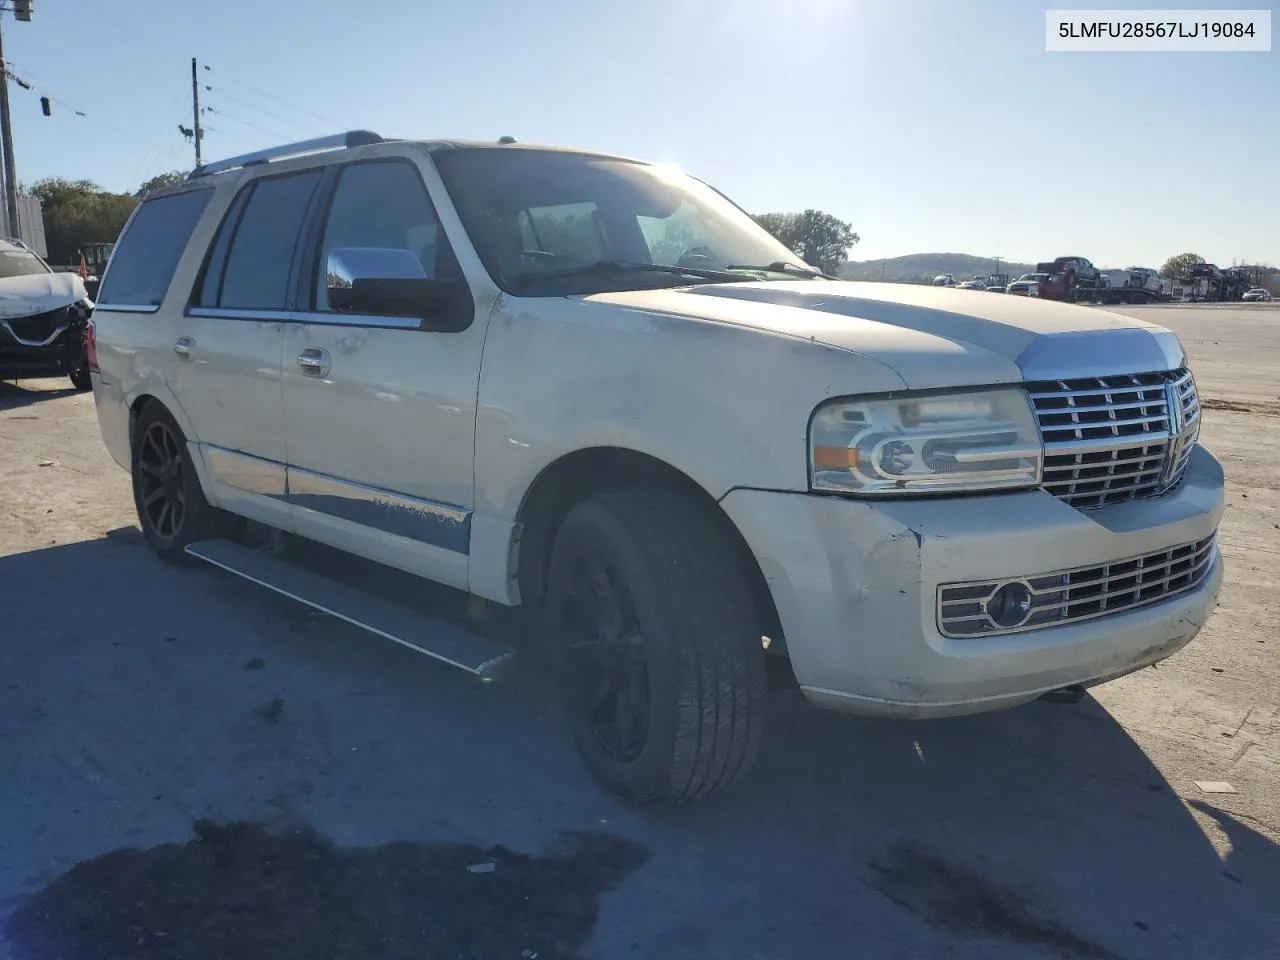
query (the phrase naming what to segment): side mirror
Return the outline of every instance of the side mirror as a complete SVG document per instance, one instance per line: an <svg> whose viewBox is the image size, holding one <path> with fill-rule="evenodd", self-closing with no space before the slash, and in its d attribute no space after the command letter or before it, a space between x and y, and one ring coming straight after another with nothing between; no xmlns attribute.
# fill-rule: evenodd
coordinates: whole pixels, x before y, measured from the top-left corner
<svg viewBox="0 0 1280 960"><path fill-rule="evenodd" d="M404 248L337 248L329 253L326 265L326 289L330 308L336 312L382 316L413 317L423 319L430 328L444 331L465 329L472 319L473 303L469 289L462 280L429 278L414 252Z"/></svg>

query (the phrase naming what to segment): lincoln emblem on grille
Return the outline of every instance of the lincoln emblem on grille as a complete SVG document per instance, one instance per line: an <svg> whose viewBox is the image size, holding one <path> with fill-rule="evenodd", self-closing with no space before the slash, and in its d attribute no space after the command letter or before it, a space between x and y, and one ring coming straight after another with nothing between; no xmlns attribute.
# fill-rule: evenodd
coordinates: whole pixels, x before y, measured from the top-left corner
<svg viewBox="0 0 1280 960"><path fill-rule="evenodd" d="M1186 423L1179 383L1175 380L1169 380L1164 386L1166 408L1170 438L1159 482L1161 489L1169 487L1178 479L1178 468L1186 445L1190 440L1191 431Z"/></svg>

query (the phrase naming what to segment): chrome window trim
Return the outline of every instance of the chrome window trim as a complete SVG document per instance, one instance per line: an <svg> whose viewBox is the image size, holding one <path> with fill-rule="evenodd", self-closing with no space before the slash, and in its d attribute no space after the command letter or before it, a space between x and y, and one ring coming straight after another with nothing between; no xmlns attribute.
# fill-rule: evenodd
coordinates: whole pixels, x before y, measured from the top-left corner
<svg viewBox="0 0 1280 960"><path fill-rule="evenodd" d="M141 305L127 304L105 303L96 300L94 307L94 312L110 312L143 313L151 314L160 311L160 305L156 304Z"/></svg>
<svg viewBox="0 0 1280 960"><path fill-rule="evenodd" d="M220 319L271 321L288 321L292 315L286 311L228 308L192 307L187 310L185 315L192 317Z"/></svg>
<svg viewBox="0 0 1280 960"><path fill-rule="evenodd" d="M418 330L422 328L424 318L352 314L325 313L314 311L296 312L291 316L296 322L340 326L380 327L394 329Z"/></svg>
<svg viewBox="0 0 1280 960"><path fill-rule="evenodd" d="M258 321L273 321L306 324L318 324L336 326L351 326L392 329L417 330L422 328L423 320L419 318L354 314L338 314L309 311L292 311L207 307L190 307L185 312L185 316L201 318Z"/></svg>

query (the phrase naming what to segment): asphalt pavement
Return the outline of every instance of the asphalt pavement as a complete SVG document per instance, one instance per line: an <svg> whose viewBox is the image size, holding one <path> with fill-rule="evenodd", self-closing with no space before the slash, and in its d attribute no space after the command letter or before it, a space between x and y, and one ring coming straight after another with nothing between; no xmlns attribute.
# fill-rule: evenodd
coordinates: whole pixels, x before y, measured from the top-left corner
<svg viewBox="0 0 1280 960"><path fill-rule="evenodd" d="M50 380L0 386L0 955L13 960L160 958L618 958L762 960L1033 957L1226 960L1280 958L1280 576L1280 309L1162 307L1127 311L1174 327L1189 348L1207 408L1202 439L1227 465L1229 505L1221 537L1228 572L1220 607L1198 640L1169 661L1101 688L1078 705L1038 703L998 714L910 724L820 713L783 686L770 695L767 733L755 772L739 788L697 806L666 812L639 811L603 795L580 767L536 652L508 679L488 685L211 568L173 569L151 555L135 526L127 478L100 446L92 398ZM453 618L464 606L458 596L423 587L413 600Z"/></svg>

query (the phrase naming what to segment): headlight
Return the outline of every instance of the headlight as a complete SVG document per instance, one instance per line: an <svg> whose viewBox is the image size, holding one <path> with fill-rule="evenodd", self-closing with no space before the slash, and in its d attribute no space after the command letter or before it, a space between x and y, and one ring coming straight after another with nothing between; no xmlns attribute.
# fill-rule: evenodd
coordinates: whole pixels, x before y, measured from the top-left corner
<svg viewBox="0 0 1280 960"><path fill-rule="evenodd" d="M879 495L977 491L1035 486L1041 479L1042 445L1035 416L1025 390L1004 388L954 394L832 401L818 408L812 419L809 435L810 474L813 489Z"/></svg>

